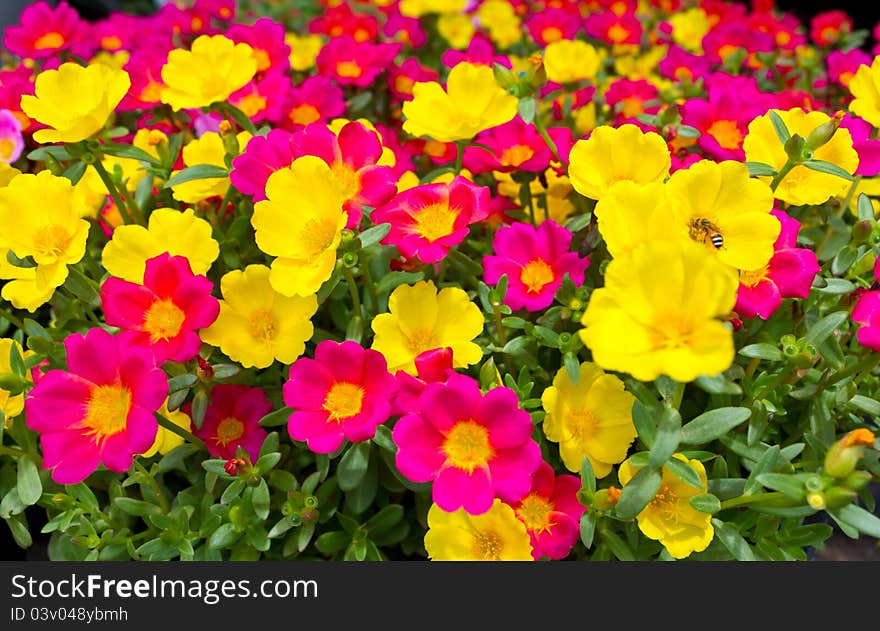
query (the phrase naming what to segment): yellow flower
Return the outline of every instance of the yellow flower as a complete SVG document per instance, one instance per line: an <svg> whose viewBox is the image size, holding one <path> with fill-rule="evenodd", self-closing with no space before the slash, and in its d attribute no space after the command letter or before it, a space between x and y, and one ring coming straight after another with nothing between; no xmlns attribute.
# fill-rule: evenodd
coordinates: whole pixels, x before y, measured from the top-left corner
<svg viewBox="0 0 880 631"><path fill-rule="evenodd" d="M767 184L749 176L748 168L742 163L734 161L715 162L702 159L688 168L676 171L665 184L669 201L667 212L661 213L662 223L658 233L667 238L689 238L703 245L725 264L737 269L754 270L763 267L773 255L773 247L782 225L770 212L774 205L773 192Z"/></svg>
<svg viewBox="0 0 880 631"><path fill-rule="evenodd" d="M575 190L586 197L599 200L615 182L630 181L642 184L662 181L668 176L671 165L671 158L666 142L660 135L653 132L644 133L635 125L625 124L617 128L602 126L595 128L589 138L577 140L570 153L569 177Z"/></svg>
<svg viewBox="0 0 880 631"><path fill-rule="evenodd" d="M877 55L870 66L862 64L850 82L848 87L854 97L849 106L850 111L870 123L875 127L880 127L880 55Z"/></svg>
<svg viewBox="0 0 880 631"><path fill-rule="evenodd" d="M388 303L389 313L377 314L371 325L375 335L372 348L384 355L391 373L401 370L413 375L417 374L414 359L425 351L448 347L452 348L454 368L462 368L479 362L482 356L482 347L470 341L482 333L484 321L481 311L470 300L466 292L458 287L447 287L437 291L433 281L422 281L412 285L399 285L390 295Z"/></svg>
<svg viewBox="0 0 880 631"><path fill-rule="evenodd" d="M509 122L517 114L517 99L499 86L490 67L463 62L456 65L449 73L446 91L437 82L416 82L413 89L414 99L403 104L403 113L406 119L402 126L406 132L415 136L427 136L442 142L470 139L479 132Z"/></svg>
<svg viewBox="0 0 880 631"><path fill-rule="evenodd" d="M490 38L499 49L506 49L519 41L522 37L520 22L512 5L505 0L487 0L482 3L477 11L477 15L481 25L488 29Z"/></svg>
<svg viewBox="0 0 880 631"><path fill-rule="evenodd" d="M548 79L559 83L567 83L587 79L594 79L600 67L601 59L595 47L588 43L578 40L559 40L549 44L544 51L543 61Z"/></svg>
<svg viewBox="0 0 880 631"><path fill-rule="evenodd" d="M691 466L698 474L703 484L699 489L685 482L663 467L661 485L655 496L639 514L637 520L639 528L646 537L660 542L672 557L679 559L685 558L693 552L699 552L706 549L714 537L714 529L711 523L711 514L700 512L693 508L689 502L692 497L707 491L707 475L702 463L695 459L688 460L683 454L676 453L673 457ZM618 473L619 482L625 486L641 468L634 467L628 459L621 464Z"/></svg>
<svg viewBox="0 0 880 631"><path fill-rule="evenodd" d="M437 21L437 28L442 37L447 41L452 48L459 49L465 49L470 42L476 29L469 15L458 13L448 13L440 16Z"/></svg>
<svg viewBox="0 0 880 631"><path fill-rule="evenodd" d="M596 127L597 120L596 107L595 103L591 102L583 106L573 110L572 114L575 130L578 135L586 135Z"/></svg>
<svg viewBox="0 0 880 631"><path fill-rule="evenodd" d="M529 184L535 204L536 218L537 223L550 219L561 225L576 211L575 207L569 198L572 188L568 175L559 175L555 168L550 167L546 170L543 178L532 179ZM498 184L498 192L503 195L518 203L519 199L520 184L514 181L510 173L498 172L492 172ZM546 200L546 213L543 205ZM545 187L541 180L547 181Z"/></svg>
<svg viewBox="0 0 880 631"><path fill-rule="evenodd" d="M148 173L145 163L135 159L105 155L102 163L108 173L113 174L118 169L121 176L120 180L125 186L128 191L134 192L141 181ZM86 196L89 211L85 216L94 218L103 206L109 193L108 189L98 174L94 169L87 169L75 186ZM144 151L153 157L159 160L159 154L156 145L163 140L167 142L167 136L159 130L139 129L131 143L135 147Z"/></svg>
<svg viewBox="0 0 880 631"><path fill-rule="evenodd" d="M4 417L3 426L6 430L12 426L12 420L22 412L24 408L24 393L14 395L10 395L9 391L0 388L0 412ZM24 351L18 342L10 338L0 338L0 375L11 375L13 372L10 363L10 355L13 345L17 348L19 353L25 360L35 353L29 350ZM26 371L26 380L31 381L30 371Z"/></svg>
<svg viewBox="0 0 880 631"><path fill-rule="evenodd" d="M433 503L428 512L428 528L424 542L429 559L436 561L532 561L532 545L524 523L517 518L513 508L496 498L490 511L480 515L470 515L463 508L449 514Z"/></svg>
<svg viewBox="0 0 880 631"><path fill-rule="evenodd" d="M812 205L824 203L829 197L844 196L851 183L843 178L813 170L798 164L781 181L775 191L776 198L792 205ZM742 144L748 161L766 163L779 171L788 160L783 144L777 137L769 113L756 118L749 124L747 135ZM814 159L830 162L853 174L859 163L858 153L853 149L852 137L847 129L839 127L829 142L814 151ZM831 120L827 114L817 111L807 112L801 108L794 108L786 111L775 110L792 135L797 134L805 138L817 127ZM769 182L771 177L760 178Z"/></svg>
<svg viewBox="0 0 880 631"><path fill-rule="evenodd" d="M21 171L4 162L0 162L0 188L7 186L16 176L21 174Z"/></svg>
<svg viewBox="0 0 880 631"><path fill-rule="evenodd" d="M325 43L319 35L307 35L299 36L289 32L285 37L285 43L290 47L291 51L289 58L292 69L296 71L305 71L309 70L315 66L316 58Z"/></svg>
<svg viewBox="0 0 880 631"><path fill-rule="evenodd" d="M192 208L183 212L169 208L161 208L153 211L149 218L147 228L137 225L124 225L116 228L111 239L104 248L101 261L109 274L135 283L142 283L147 260L165 252L187 258L194 274L205 275L219 254L219 244L213 239L211 225L204 219L196 217Z"/></svg>
<svg viewBox="0 0 880 631"><path fill-rule="evenodd" d="M303 353L305 342L311 338L314 331L310 319L318 308L316 295L287 297L275 291L270 284L270 269L262 265L250 265L243 271L234 269L223 276L220 283L223 298L220 302L220 312L216 321L209 327L200 331L200 337L204 342L220 348L225 354L245 367L267 368L276 360L284 364L291 364Z"/></svg>
<svg viewBox="0 0 880 631"><path fill-rule="evenodd" d="M99 63L93 63L86 67L73 63L64 63L56 70L45 70L37 76L35 84L35 96L25 95L21 97L21 109L30 117L50 127L34 132L34 140L40 143L77 142L88 138L103 128L108 118L130 87L130 77L124 70L114 69Z"/></svg>
<svg viewBox="0 0 880 631"><path fill-rule="evenodd" d="M304 156L295 160L290 167L276 171L267 179L266 190L267 199L256 203L251 221L255 229L255 239L260 250L276 258L271 265L270 281L274 289L285 296L307 296L315 293L331 275L336 262L336 253L348 216L343 207L346 197L331 177L330 167L320 157Z"/></svg>
<svg viewBox="0 0 880 631"><path fill-rule="evenodd" d="M580 331L581 338L592 353L594 362L606 370L626 372L643 381L651 381L663 374L685 383L703 374L712 375L722 372L730 366L734 358L733 331L720 320L726 318L735 303L738 284L737 274L704 247L688 240L672 241L659 240L645 243L624 256L613 258L606 268L605 286L594 291L581 321L586 328Z"/></svg>
<svg viewBox="0 0 880 631"><path fill-rule="evenodd" d="M666 186L658 182L640 184L630 181L622 181L613 185L596 205L594 210L599 230L612 257L623 256L643 243L658 239L658 235L668 236L659 230L668 213L672 212L667 201Z"/></svg>
<svg viewBox="0 0 880 631"><path fill-rule="evenodd" d="M669 17L668 21L672 28L672 36L675 42L683 48L695 53L702 54L702 40L711 28L707 14L704 10L697 7L678 12Z"/></svg>
<svg viewBox="0 0 880 631"><path fill-rule="evenodd" d="M560 455L566 468L573 472L579 472L583 458L588 457L597 478L602 478L609 474L613 464L623 461L632 442L637 434L632 419L632 409L635 397L624 389L624 383L617 377L606 373L593 363L583 362L580 367L578 384L573 384L566 369L562 368L556 373L552 385L543 392L541 399L546 414L543 424L543 430L548 439L559 444Z"/></svg>
<svg viewBox="0 0 880 631"><path fill-rule="evenodd" d="M55 288L64 283L68 274L67 265L79 262L84 254L90 224L82 217L84 198L75 191L68 178L54 176L48 170L35 174L22 174L12 179L8 186L0 188L0 224L4 227L0 242L3 257L0 261L0 278L11 280L3 286L2 295L16 307L33 311L50 298ZM32 258L37 267L18 267L8 263L5 250L11 250L19 259Z"/></svg>
<svg viewBox="0 0 880 631"><path fill-rule="evenodd" d="M168 104L175 110L205 107L217 102L225 101L230 95L248 83L256 74L257 66L252 47L245 43L236 43L222 35L201 35L192 43L191 50L175 49L169 52L167 61L160 72L165 85L161 91L160 102Z"/></svg>
<svg viewBox="0 0 880 631"><path fill-rule="evenodd" d="M206 164L226 168L224 160L226 153L222 137L217 132L206 132L200 137L191 141L183 148L182 155L185 166L189 167L200 164ZM210 178L193 180L172 186L173 198L188 203L196 203L210 197L225 195L230 185L230 181L228 177ZM243 150L252 136L249 132L243 131L236 135L239 148ZM180 171L172 171L172 176Z"/></svg>
<svg viewBox="0 0 880 631"><path fill-rule="evenodd" d="M668 46L653 46L643 54L637 55L614 56L614 68L617 75L633 80L644 79L662 91L674 84L656 75L655 70L666 54Z"/></svg>
<svg viewBox="0 0 880 631"><path fill-rule="evenodd" d="M466 7L466 0L401 0L399 4L400 13L404 16L409 17L418 17L430 13L435 13L444 14L461 12Z"/></svg>
<svg viewBox="0 0 880 631"><path fill-rule="evenodd" d="M157 453L164 455L185 442L184 438L177 434L159 425L153 445L145 452L140 455L146 458L151 457ZM191 431L192 427L191 422L191 417L181 410L169 411L167 405L168 403L167 399L158 411L159 414L181 428L187 431Z"/></svg>

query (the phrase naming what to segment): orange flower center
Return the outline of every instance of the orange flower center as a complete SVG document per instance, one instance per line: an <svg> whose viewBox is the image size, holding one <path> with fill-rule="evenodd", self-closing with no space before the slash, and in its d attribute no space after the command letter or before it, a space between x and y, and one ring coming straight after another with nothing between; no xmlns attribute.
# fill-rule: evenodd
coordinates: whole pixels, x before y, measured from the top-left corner
<svg viewBox="0 0 880 631"><path fill-rule="evenodd" d="M328 249L332 243L336 234L336 227L333 221L311 219L306 222L301 237L310 251L311 257L317 257Z"/></svg>
<svg viewBox="0 0 880 631"><path fill-rule="evenodd" d="M138 98L142 101L147 102L158 102L161 96L161 92L163 88L163 84L155 81L150 81L141 91Z"/></svg>
<svg viewBox="0 0 880 631"><path fill-rule="evenodd" d="M739 148L743 140L743 136L735 122L730 120L716 120L710 126L707 131L710 135L714 137L720 146L725 149L731 150Z"/></svg>
<svg viewBox="0 0 880 631"><path fill-rule="evenodd" d="M788 45L791 42L792 38L790 33L786 31L777 31L775 38L777 45L782 46Z"/></svg>
<svg viewBox="0 0 880 631"><path fill-rule="evenodd" d="M741 284L749 287L753 287L759 284L768 278L769 265L765 265L765 266L757 270L748 271L740 270L739 275Z"/></svg>
<svg viewBox="0 0 880 631"><path fill-rule="evenodd" d="M619 24L615 24L608 30L607 35L610 40L615 43L624 43L630 34L629 30Z"/></svg>
<svg viewBox="0 0 880 631"><path fill-rule="evenodd" d="M258 72L265 71L271 67L271 60L268 54L265 50L258 48L254 48L252 54L255 59L257 64L257 68Z"/></svg>
<svg viewBox="0 0 880 631"><path fill-rule="evenodd" d="M353 36L356 42L364 42L370 39L370 34L365 28L359 28L354 31Z"/></svg>
<svg viewBox="0 0 880 631"><path fill-rule="evenodd" d="M178 335L185 320L185 312L169 299L154 301L145 314L142 328L145 332L150 334L153 343L162 340L168 340Z"/></svg>
<svg viewBox="0 0 880 631"><path fill-rule="evenodd" d="M432 242L452 234L455 222L458 216L457 212L449 207L448 202L438 202L424 207L412 216L415 222L415 231L429 242Z"/></svg>
<svg viewBox="0 0 880 631"><path fill-rule="evenodd" d="M238 419L233 417L226 417L219 422L216 431L215 442L219 445L225 446L232 442L241 438L244 433L244 423Z"/></svg>
<svg viewBox="0 0 880 631"><path fill-rule="evenodd" d="M731 54L735 53L738 48L739 47L731 44L725 44L719 48L718 53L719 57L723 60L726 60Z"/></svg>
<svg viewBox="0 0 880 631"><path fill-rule="evenodd" d="M274 316L270 309L260 309L253 312L250 317L248 323L248 332L252 338L264 344L272 342L276 336L277 332L277 324Z"/></svg>
<svg viewBox="0 0 880 631"><path fill-rule="evenodd" d="M12 140L3 138L4 139L0 139L0 160L9 161L14 151L15 145Z"/></svg>
<svg viewBox="0 0 880 631"><path fill-rule="evenodd" d="M544 28L541 32L541 37L545 44L548 44L562 39L563 35L562 31L558 27L552 26Z"/></svg>
<svg viewBox="0 0 880 631"><path fill-rule="evenodd" d="M495 561L500 561L503 548L503 542L501 537L496 533L492 531L479 531L474 534L473 554L478 560Z"/></svg>
<svg viewBox="0 0 880 631"><path fill-rule="evenodd" d="M103 49L110 50L116 50L122 47L122 40L117 36L114 35L110 36L106 36L101 39L101 45Z"/></svg>
<svg viewBox="0 0 880 631"><path fill-rule="evenodd" d="M446 151L446 144L438 141L430 140L425 143L424 148L426 154L432 157L440 157L444 155Z"/></svg>
<svg viewBox="0 0 880 631"><path fill-rule="evenodd" d="M362 68L354 61L339 61L336 66L336 74L341 77L348 78L357 78L361 76L363 72Z"/></svg>
<svg viewBox="0 0 880 631"><path fill-rule="evenodd" d="M635 96L631 96L624 99L620 103L620 111L624 116L629 118L637 116L644 112L644 104L640 97Z"/></svg>
<svg viewBox="0 0 880 631"><path fill-rule="evenodd" d="M657 492L655 496L649 504L651 509L668 518L675 518L676 514L676 505L678 502L678 495L670 486L664 483Z"/></svg>
<svg viewBox="0 0 880 631"><path fill-rule="evenodd" d="M413 90L414 81L409 77L405 75L400 75L395 78L394 86L396 91L402 94L411 95Z"/></svg>
<svg viewBox="0 0 880 631"><path fill-rule="evenodd" d="M530 262L522 268L520 279L522 283L526 286L528 293L539 293L547 284L552 282L555 277L551 266L546 263L543 259L539 258Z"/></svg>
<svg viewBox="0 0 880 631"><path fill-rule="evenodd" d="M516 513L519 518L526 526L528 530L538 533L546 532L550 530L554 524L551 520L551 515L555 507L553 503L546 498L540 496L535 493L531 493L521 501L520 506L516 509Z"/></svg>
<svg viewBox="0 0 880 631"><path fill-rule="evenodd" d="M842 72L839 76L839 81L844 87L848 87L850 83L854 76L854 73L848 71L846 72Z"/></svg>
<svg viewBox="0 0 880 631"><path fill-rule="evenodd" d="M827 26L820 30L820 41L824 43L831 43L837 40L840 34L838 27Z"/></svg>
<svg viewBox="0 0 880 631"><path fill-rule="evenodd" d="M304 103L292 109L289 114L289 118L294 124L305 125L318 121L321 117L319 110L311 104Z"/></svg>
<svg viewBox="0 0 880 631"><path fill-rule="evenodd" d="M341 382L333 384L325 396L322 408L329 413L329 420L338 421L352 417L360 413L363 408L363 402L364 392L363 388L356 384Z"/></svg>
<svg viewBox="0 0 880 631"><path fill-rule="evenodd" d="M474 469L485 466L494 455L494 451L489 440L489 433L487 428L473 421L459 421L447 434L442 447L448 463L457 468L472 473Z"/></svg>
<svg viewBox="0 0 880 631"><path fill-rule="evenodd" d="M86 414L82 422L83 427L87 430L86 435L96 435L98 440L115 435L125 429L131 406L131 392L125 385L118 384L97 386L92 389L90 397L86 406Z"/></svg>
<svg viewBox="0 0 880 631"><path fill-rule="evenodd" d="M534 155L533 149L527 145L519 144L505 148L502 152L500 163L506 166L519 166Z"/></svg>
<svg viewBox="0 0 880 631"><path fill-rule="evenodd" d="M258 93L252 92L244 97L238 102L237 106L246 116L251 117L262 111L266 108L267 99Z"/></svg>
<svg viewBox="0 0 880 631"><path fill-rule="evenodd" d="M38 50L53 49L59 48L63 46L65 42L63 35L56 31L51 31L40 36L33 44L34 48Z"/></svg>

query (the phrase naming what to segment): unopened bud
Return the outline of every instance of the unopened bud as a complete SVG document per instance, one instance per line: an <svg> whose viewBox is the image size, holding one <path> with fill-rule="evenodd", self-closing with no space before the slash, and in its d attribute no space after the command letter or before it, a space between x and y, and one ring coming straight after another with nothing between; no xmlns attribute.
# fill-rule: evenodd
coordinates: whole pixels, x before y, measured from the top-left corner
<svg viewBox="0 0 880 631"><path fill-rule="evenodd" d="M218 127L221 134L226 134L232 131L232 126L229 121L224 119L220 122Z"/></svg>
<svg viewBox="0 0 880 631"><path fill-rule="evenodd" d="M851 503L857 496L857 492L847 488L835 486L824 492L826 508L831 509L836 509L841 508Z"/></svg>
<svg viewBox="0 0 880 631"><path fill-rule="evenodd" d="M784 149L789 159L796 162L799 162L803 160L803 154L805 146L805 141L803 137L794 133L784 145Z"/></svg>
<svg viewBox="0 0 880 631"><path fill-rule="evenodd" d="M493 70L495 79L499 86L506 90L512 89L517 83L517 78L511 70L497 62L493 64Z"/></svg>
<svg viewBox="0 0 880 631"><path fill-rule="evenodd" d="M870 238L873 232L873 221L869 220L860 220L852 227L852 237L854 243L859 244L867 242Z"/></svg>
<svg viewBox="0 0 880 631"><path fill-rule="evenodd" d="M826 502L824 497L822 493L818 492L812 492L807 494L806 498L808 505L812 508L816 510L823 510L826 506Z"/></svg>
<svg viewBox="0 0 880 631"><path fill-rule="evenodd" d="M853 471L853 472L845 478L842 484L845 487L857 492L865 488L870 482L872 478L872 474L866 471L857 471Z"/></svg>
<svg viewBox="0 0 880 631"><path fill-rule="evenodd" d="M840 126L844 115L842 111L837 111L831 119L815 128L808 136L805 142L804 148L809 151L814 151L829 142Z"/></svg>
<svg viewBox="0 0 880 631"><path fill-rule="evenodd" d="M596 491L590 508L599 511L606 511L612 508L618 501L622 492L615 487L609 487L609 488Z"/></svg>
<svg viewBox="0 0 880 631"><path fill-rule="evenodd" d="M853 472L864 451L865 445L873 445L875 438L873 433L869 430L862 428L847 433L844 437L832 444L825 455L823 471L835 478L845 478Z"/></svg>

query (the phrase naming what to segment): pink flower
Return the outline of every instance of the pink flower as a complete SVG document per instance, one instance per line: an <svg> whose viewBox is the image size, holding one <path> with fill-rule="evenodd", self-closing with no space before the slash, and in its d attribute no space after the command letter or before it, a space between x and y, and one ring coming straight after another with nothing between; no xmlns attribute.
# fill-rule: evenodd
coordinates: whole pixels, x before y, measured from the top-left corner
<svg viewBox="0 0 880 631"><path fill-rule="evenodd" d="M270 18L264 17L257 19L252 25L240 24L233 24L226 32L227 37L237 43L246 43L252 47L254 56L257 62L257 71L260 75L271 72L277 72L282 73L290 69L290 47L285 41L286 30L282 24Z"/></svg>
<svg viewBox="0 0 880 631"><path fill-rule="evenodd" d="M131 55L124 68L131 78L131 87L120 103L118 108L123 111L150 109L160 102L161 92L164 86L161 76L161 70L167 60L168 49L160 48L144 47L137 50Z"/></svg>
<svg viewBox="0 0 880 631"><path fill-rule="evenodd" d="M441 57L441 61L446 67L451 68L462 62L466 62L474 64L491 66L496 62L509 69L513 67L508 55L496 55L494 46L488 38L480 34L476 34L471 40L466 50L462 51L450 48L443 53Z"/></svg>
<svg viewBox="0 0 880 631"><path fill-rule="evenodd" d="M830 10L815 14L810 21L810 38L816 46L825 47L830 47L840 42L845 35L853 32L853 22L851 16L840 10Z"/></svg>
<svg viewBox="0 0 880 631"><path fill-rule="evenodd" d="M388 371L384 356L379 352L365 348L352 341L337 342L327 339L316 346L314 359L300 358L290 368L289 379L283 386L284 403L295 411L289 417L288 430L292 439L306 442L309 449L316 453L331 453L340 447L344 439L354 442L362 442L374 438L377 427L390 418L391 406L397 390L397 382Z"/></svg>
<svg viewBox="0 0 880 631"><path fill-rule="evenodd" d="M277 170L290 166L295 158L293 143L293 134L284 130L274 129L265 136L254 136L249 141L243 152L232 161L233 168L230 174L230 179L233 186L242 193L253 196L255 203L267 199L265 192L265 185L270 175Z"/></svg>
<svg viewBox="0 0 880 631"><path fill-rule="evenodd" d="M375 16L354 12L348 4L341 3L326 9L318 16L308 22L308 33L325 35L329 37L337 37L341 35L349 35L357 42L374 40L378 33L378 21Z"/></svg>
<svg viewBox="0 0 880 631"><path fill-rule="evenodd" d="M732 21L730 22L720 22L706 34L702 41L702 46L706 56L712 63L723 64L727 58L739 48L744 49L747 55L742 64L754 67L757 62L748 58L752 53L773 51L776 46L773 36L763 32L750 28L745 21Z"/></svg>
<svg viewBox="0 0 880 631"><path fill-rule="evenodd" d="M853 147L859 155L859 164L855 172L856 175L871 177L880 173L880 140L870 139L874 126L860 118L847 114L842 119L841 126L850 132L853 142Z"/></svg>
<svg viewBox="0 0 880 631"><path fill-rule="evenodd" d="M820 269L815 252L807 249L796 247L797 235L801 223L789 216L783 211L774 209L771 213L779 220L782 226L780 234L774 246L774 255L766 266L760 270L740 272L740 283L734 311L745 318L759 317L766 320L781 304L782 298L807 298L814 279Z"/></svg>
<svg viewBox="0 0 880 631"><path fill-rule="evenodd" d="M345 111L344 95L341 89L330 80L321 76L308 77L300 86L293 88L288 88L287 96L283 110L285 112L283 122L285 128L296 129L315 122L324 122L335 117L341 116Z"/></svg>
<svg viewBox="0 0 880 631"><path fill-rule="evenodd" d="M511 121L477 134L474 142L491 148L491 153L484 148L469 146L465 149L463 160L464 166L474 174L487 173L493 171L509 172L516 171L525 171L542 174L550 165L550 161L555 159L549 148L534 126L526 123L517 115ZM569 128L553 127L547 130L554 142L561 157L566 160L573 143L572 133Z"/></svg>
<svg viewBox="0 0 880 631"><path fill-rule="evenodd" d="M433 482L432 499L443 511L451 512L463 507L469 514L481 514L489 510L496 496L507 502L517 502L530 491L532 474L541 463L541 449L531 437L533 427L529 414L519 408L517 395L509 388L497 387L482 395L477 382L473 378L453 372L446 383L428 383L419 399L420 411L401 417L394 426L392 437L397 446L396 463L401 474L416 482Z"/></svg>
<svg viewBox="0 0 880 631"><path fill-rule="evenodd" d="M76 40L79 32L86 29L87 25L81 21L76 10L62 0L54 9L44 1L37 2L27 7L22 11L18 25L6 28L2 45L11 52L22 58L41 59L53 56L58 52L69 48Z"/></svg>
<svg viewBox="0 0 880 631"><path fill-rule="evenodd" d="M406 258L418 257L423 263L436 263L443 259L451 248L462 242L469 232L469 226L487 218L489 202L489 188L476 186L461 176L456 176L449 184L437 183L417 186L399 193L386 204L374 210L370 217L374 224L391 223L391 230L381 242L386 245L396 245L400 254Z"/></svg>
<svg viewBox="0 0 880 631"><path fill-rule="evenodd" d="M844 87L848 87L850 81L855 75L861 65L865 65L870 66L874 58L859 47L854 49L844 52L837 50L832 51L827 55L826 60L828 71L828 79L839 84Z"/></svg>
<svg viewBox="0 0 880 631"><path fill-rule="evenodd" d="M605 100L615 113L615 121L617 125L629 122L637 122L636 117L641 114L656 114L660 108L658 89L645 79L632 80L624 78L618 78L610 83L605 93Z"/></svg>
<svg viewBox="0 0 880 631"><path fill-rule="evenodd" d="M413 96L413 87L416 82L439 82L439 77L437 72L430 68L421 65L417 59L413 58L409 58L397 67L396 65L389 69L388 76L388 85L393 95L402 101L412 100Z"/></svg>
<svg viewBox="0 0 880 631"><path fill-rule="evenodd" d="M196 330L210 326L219 315L219 301L211 295L213 283L204 276L193 274L187 258L164 253L147 260L143 285L112 277L108 278L101 287L101 300L107 324L125 329L120 336L133 345L148 348L154 353L158 365L169 359L180 362L188 361L198 354L201 342Z"/></svg>
<svg viewBox="0 0 880 631"><path fill-rule="evenodd" d="M711 64L703 55L696 55L675 44L670 44L666 54L658 65L658 70L663 77L693 84L700 78L705 78L710 74Z"/></svg>
<svg viewBox="0 0 880 631"><path fill-rule="evenodd" d="M384 43L356 42L349 34L331 39L322 49L315 60L320 75L333 79L340 85L351 85L362 88L369 85L391 64L401 47L399 43Z"/></svg>
<svg viewBox="0 0 880 631"><path fill-rule="evenodd" d="M393 4L386 20L382 30L383 34L389 39L395 41L405 44L413 48L420 48L427 41L427 36L420 23L418 18L412 17L402 16Z"/></svg>
<svg viewBox="0 0 880 631"><path fill-rule="evenodd" d="M241 446L248 454L252 461L256 460L263 442L268 434L258 422L272 410L272 404L267 398L262 388L231 384L220 384L213 387L202 426L194 431L195 435L203 440L210 454L219 458L228 459L236 457L237 447ZM192 416L192 404L188 403L183 407L186 413Z"/></svg>
<svg viewBox="0 0 880 631"><path fill-rule="evenodd" d="M621 15L609 10L595 12L588 15L584 21L583 28L588 37L600 40L608 44L632 44L639 45L643 34L643 24L634 12L626 12Z"/></svg>
<svg viewBox="0 0 880 631"><path fill-rule="evenodd" d="M543 557L554 559L564 559L569 553L579 538L579 523L582 515L586 508L577 501L577 493L581 487L581 481L575 476L567 474L555 476L553 468L543 460L532 476L532 486L528 494L513 506L516 515L525 525L530 536L534 559L539 560Z"/></svg>
<svg viewBox="0 0 880 631"><path fill-rule="evenodd" d="M273 70L243 86L229 97L229 102L239 109L254 122L268 121L276 123L282 119L285 103L290 85L290 78L282 71Z"/></svg>
<svg viewBox="0 0 880 631"><path fill-rule="evenodd" d="M392 416L402 416L409 413L415 413L419 411L418 400L428 383L437 382L445 382L449 374L454 372L453 365L453 352L451 348L446 347L426 351L417 356L414 361L418 376L413 376L402 370L398 370L395 375L399 388L392 407Z"/></svg>
<svg viewBox="0 0 880 631"><path fill-rule="evenodd" d="M26 422L29 428L39 433L44 467L52 470L52 479L59 484L75 484L84 480L102 464L111 471L124 472L131 466L134 455L147 451L154 441L158 426L154 415L167 397L168 387L166 374L157 368L152 355L147 349L127 344L120 336L114 336L100 328L92 328L85 334L71 334L64 339L68 370L52 369L42 376L28 395L25 402Z"/></svg>
<svg viewBox="0 0 880 631"><path fill-rule="evenodd" d="M866 291L859 296L851 316L854 322L862 325L857 332L857 339L862 345L880 353L880 290ZM880 281L880 257L875 262L873 270L875 281Z"/></svg>
<svg viewBox="0 0 880 631"><path fill-rule="evenodd" d="M582 258L575 252L570 252L572 233L551 220L544 220L537 228L532 225L518 222L501 228L496 232L493 243L494 254L483 257L485 283L495 286L502 275L507 275L508 286L504 301L511 309L542 310L551 304L565 274L569 274L576 287L583 284L585 271L589 264L589 257Z"/></svg>
<svg viewBox="0 0 880 631"><path fill-rule="evenodd" d="M695 128L702 133L697 141L699 146L708 156L718 160L745 160L742 144L747 133L749 123L768 108L761 105L769 105L756 90L747 90L744 85L714 87L710 85L708 92L708 99L695 98L686 100L681 107L682 123Z"/></svg>
<svg viewBox="0 0 880 631"><path fill-rule="evenodd" d="M0 109L0 161L8 163L15 162L22 154L24 147L24 142L21 130L21 125L17 117L10 110Z"/></svg>
<svg viewBox="0 0 880 631"><path fill-rule="evenodd" d="M31 69L22 65L12 69L0 70L0 108L9 110L18 120L24 133L31 133L39 124L27 116L21 109L20 103L22 95L27 94L34 95L34 77Z"/></svg>
<svg viewBox="0 0 880 631"><path fill-rule="evenodd" d="M577 5L573 3L564 8L547 8L533 13L525 20L525 25L531 37L535 43L542 47L559 40L573 40L581 29L581 18Z"/></svg>

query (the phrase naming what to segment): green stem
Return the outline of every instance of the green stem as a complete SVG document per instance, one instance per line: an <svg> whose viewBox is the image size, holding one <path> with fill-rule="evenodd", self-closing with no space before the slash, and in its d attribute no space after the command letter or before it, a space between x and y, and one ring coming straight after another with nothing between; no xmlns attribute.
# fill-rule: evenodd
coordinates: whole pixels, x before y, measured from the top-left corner
<svg viewBox="0 0 880 631"><path fill-rule="evenodd" d="M872 353L867 357L848 368L844 368L828 378L824 384L825 388L853 375L863 373L861 374L870 373L880 362L880 353Z"/></svg>
<svg viewBox="0 0 880 631"><path fill-rule="evenodd" d="M456 153L456 157L454 169L455 175L459 175L462 169L463 156L467 143L464 141L456 141L457 148Z"/></svg>
<svg viewBox="0 0 880 631"><path fill-rule="evenodd" d="M379 308L378 305L378 296L372 274L370 270L369 261L366 261L362 266L363 275L371 301L373 313L377 313Z"/></svg>
<svg viewBox="0 0 880 631"><path fill-rule="evenodd" d="M563 160L560 156L558 149L555 143L548 133L543 123L538 115L536 115L533 122L539 134L552 153L556 160L561 164L563 164Z"/></svg>
<svg viewBox="0 0 880 631"><path fill-rule="evenodd" d="M531 181L532 180L520 183L520 200L527 208L531 222L535 227L537 224L534 208L533 197L531 191Z"/></svg>
<svg viewBox="0 0 880 631"><path fill-rule="evenodd" d="M752 495L745 495L728 499L720 503L720 510L724 510L740 506L764 502L771 501L771 505L780 499L787 498L782 492L768 492L766 493L760 493Z"/></svg>
<svg viewBox="0 0 880 631"><path fill-rule="evenodd" d="M167 514L171 508L168 499L156 480L137 459L134 463L135 468L141 473L145 484L151 489L158 499L160 504L160 508L163 514Z"/></svg>
<svg viewBox="0 0 880 631"><path fill-rule="evenodd" d="M194 435L171 421L160 414L156 413L155 417L159 425L165 429L183 438L187 441L195 445L201 449L207 450L204 441Z"/></svg>
<svg viewBox="0 0 880 631"><path fill-rule="evenodd" d="M500 306L497 302L493 302L492 304L494 319L499 343L503 348L507 343L507 338L502 321L502 315L500 310Z"/></svg>
<svg viewBox="0 0 880 631"><path fill-rule="evenodd" d="M92 163L99 176L104 184L121 215L125 224L130 224L134 223L126 205L121 197L114 181L101 162L99 158L96 157L94 162Z"/></svg>
<svg viewBox="0 0 880 631"><path fill-rule="evenodd" d="M770 184L770 188L775 192L776 189L781 182L796 165L796 163L789 159L783 166L782 168L773 179Z"/></svg>
<svg viewBox="0 0 880 631"><path fill-rule="evenodd" d="M754 356L749 362L744 372L745 376L752 377L760 363L760 358Z"/></svg>
<svg viewBox="0 0 880 631"><path fill-rule="evenodd" d="M351 268L347 266L343 266L343 272L346 279L353 304L355 316L362 317L362 313L359 293L355 279Z"/></svg>
<svg viewBox="0 0 880 631"><path fill-rule="evenodd" d="M21 457L27 454L22 450L2 445L0 445L0 455L7 455L17 457Z"/></svg>

